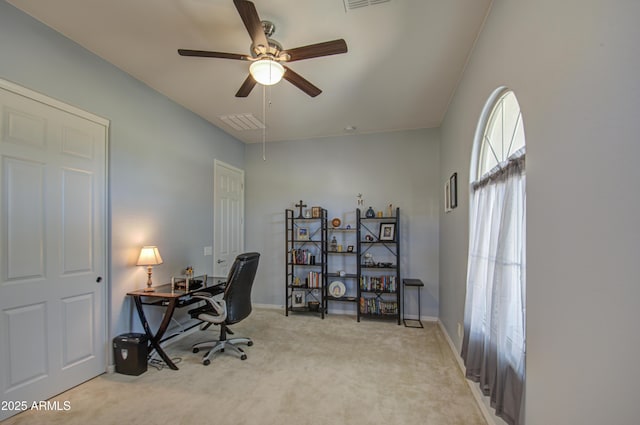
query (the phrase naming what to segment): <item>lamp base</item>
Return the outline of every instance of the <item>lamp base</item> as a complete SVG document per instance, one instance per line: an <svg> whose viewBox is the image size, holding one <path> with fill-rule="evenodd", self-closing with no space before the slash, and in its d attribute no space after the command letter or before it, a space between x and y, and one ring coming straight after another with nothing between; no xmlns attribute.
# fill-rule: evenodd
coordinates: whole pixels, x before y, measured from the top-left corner
<svg viewBox="0 0 640 425"><path fill-rule="evenodd" d="M147 286L144 290L144 292L154 292L155 290L156 289L152 288L152 277L151 279L152 273L152 267L153 266L149 265L147 271L148 277Z"/></svg>

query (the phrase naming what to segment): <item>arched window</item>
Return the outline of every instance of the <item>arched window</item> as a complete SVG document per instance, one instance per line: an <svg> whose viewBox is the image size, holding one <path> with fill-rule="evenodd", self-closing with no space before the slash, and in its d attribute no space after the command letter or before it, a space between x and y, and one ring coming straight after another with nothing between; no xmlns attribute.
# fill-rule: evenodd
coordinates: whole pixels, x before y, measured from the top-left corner
<svg viewBox="0 0 640 425"><path fill-rule="evenodd" d="M525 267L525 243L526 239L525 216L526 197L525 188L525 143L523 119L515 94L510 89L500 88L494 92L487 102L478 125L471 168L471 185L469 250L464 325L465 332L462 347L462 356L465 363L467 377L479 383L484 394L489 396L497 414L510 424L522 423L525 376L525 307L526 282Z"/></svg>
<svg viewBox="0 0 640 425"><path fill-rule="evenodd" d="M503 163L512 155L525 146L524 128L523 127L521 111L515 95L512 90L504 89L500 89L490 114L487 119L484 128L480 145L480 156L477 170L476 181L479 181L485 175L489 173L499 164Z"/></svg>

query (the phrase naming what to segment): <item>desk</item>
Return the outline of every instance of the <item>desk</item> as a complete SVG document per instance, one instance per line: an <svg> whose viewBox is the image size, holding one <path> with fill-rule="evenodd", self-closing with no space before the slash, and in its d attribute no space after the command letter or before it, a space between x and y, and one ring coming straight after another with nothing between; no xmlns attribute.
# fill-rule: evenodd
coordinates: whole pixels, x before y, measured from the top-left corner
<svg viewBox="0 0 640 425"><path fill-rule="evenodd" d="M164 351L160 345L176 308L180 308L202 301L197 299L192 298L190 295L196 292L207 292L215 295L224 292L224 283L221 278L208 277L204 285L196 289L186 292L183 290L171 290L171 284L167 284L154 287L154 292L148 292L143 289L136 290L126 294L133 297L139 317L150 344L156 351L167 365L174 370L178 370L178 368ZM166 309L163 319L157 331L154 335L144 313L143 305L147 305L165 307ZM193 279L202 281L202 277Z"/></svg>

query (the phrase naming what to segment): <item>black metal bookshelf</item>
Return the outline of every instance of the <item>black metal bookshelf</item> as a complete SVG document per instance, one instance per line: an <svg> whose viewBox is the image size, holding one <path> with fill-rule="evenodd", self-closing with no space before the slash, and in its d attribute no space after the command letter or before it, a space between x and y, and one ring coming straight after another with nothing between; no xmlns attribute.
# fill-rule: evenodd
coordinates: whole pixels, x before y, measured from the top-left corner
<svg viewBox="0 0 640 425"><path fill-rule="evenodd" d="M320 209L319 217L308 217L297 215L295 210L285 209L285 265L286 269L285 282L285 313L287 317L290 312L305 312L318 313L323 320L327 309L326 297L327 261L327 213L326 209Z"/></svg>
<svg viewBox="0 0 640 425"><path fill-rule="evenodd" d="M333 247L328 240L328 265L326 296L327 309L330 302L343 303L350 303L357 304L358 300L357 288L358 284L357 263L358 258L356 249L357 243L357 228L335 227L329 226L328 231L329 239L338 238L337 243L337 247ZM341 283L346 290L343 294L339 291ZM351 245L352 251L348 250Z"/></svg>
<svg viewBox="0 0 640 425"><path fill-rule="evenodd" d="M363 318L396 320L399 326L401 322L401 306L400 299L401 295L400 264L400 208L395 208L395 215L387 216L365 217L360 209L356 210L357 224L357 246L358 264L357 268L358 282L358 297L357 320Z"/></svg>

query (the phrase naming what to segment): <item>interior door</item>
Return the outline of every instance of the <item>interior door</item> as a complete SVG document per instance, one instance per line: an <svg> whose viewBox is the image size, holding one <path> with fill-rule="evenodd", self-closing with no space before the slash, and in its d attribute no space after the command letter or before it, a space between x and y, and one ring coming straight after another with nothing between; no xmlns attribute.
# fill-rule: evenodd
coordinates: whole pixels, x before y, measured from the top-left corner
<svg viewBox="0 0 640 425"><path fill-rule="evenodd" d="M29 401L44 400L106 371L106 296L105 281L106 146L108 122L53 100L0 80L0 388L2 400ZM18 412L2 409L0 413L0 420Z"/></svg>
<svg viewBox="0 0 640 425"><path fill-rule="evenodd" d="M214 168L214 250L213 255L214 263L213 267L214 276L225 277L236 256L244 250L244 171L231 166L215 159Z"/></svg>

